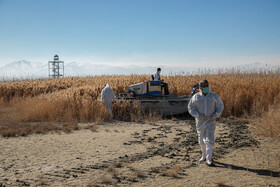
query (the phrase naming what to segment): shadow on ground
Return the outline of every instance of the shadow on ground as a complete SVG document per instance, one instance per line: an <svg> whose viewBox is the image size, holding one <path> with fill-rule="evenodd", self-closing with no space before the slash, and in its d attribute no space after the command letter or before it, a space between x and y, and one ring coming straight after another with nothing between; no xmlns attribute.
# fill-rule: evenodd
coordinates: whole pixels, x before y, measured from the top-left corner
<svg viewBox="0 0 280 187"><path fill-rule="evenodd" d="M230 169L235 170L239 170L251 172L255 173L259 175L275 177L280 177L279 172L271 171L272 170L259 169L255 169L247 168L240 166L233 165L215 161L215 167L227 168Z"/></svg>

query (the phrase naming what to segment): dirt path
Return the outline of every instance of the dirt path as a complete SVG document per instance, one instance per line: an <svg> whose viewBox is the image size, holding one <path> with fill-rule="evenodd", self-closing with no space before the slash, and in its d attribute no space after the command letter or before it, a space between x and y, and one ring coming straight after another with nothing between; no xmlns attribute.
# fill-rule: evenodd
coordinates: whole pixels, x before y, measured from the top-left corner
<svg viewBox="0 0 280 187"><path fill-rule="evenodd" d="M279 163L275 157L278 153L279 142L259 141L251 137L247 125L237 120L230 120L222 119L217 123L216 138L216 145L213 157L216 163L216 167L208 167L204 164L199 164L200 152L198 144L194 120L167 120L150 123L135 123L117 122L97 126L97 133L89 130L82 130L67 134L59 134L49 133L45 135L31 135L27 137L7 138L0 138L0 186L38 186L42 185L63 186L190 186L280 186L279 169Z"/></svg>

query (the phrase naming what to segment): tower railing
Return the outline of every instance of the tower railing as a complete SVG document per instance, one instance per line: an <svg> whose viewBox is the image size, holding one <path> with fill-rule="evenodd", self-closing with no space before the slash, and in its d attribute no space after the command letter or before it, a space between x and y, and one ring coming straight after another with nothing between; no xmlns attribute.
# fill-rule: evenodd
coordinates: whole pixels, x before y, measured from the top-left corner
<svg viewBox="0 0 280 187"><path fill-rule="evenodd" d="M55 55L53 61L49 61L48 64L48 68L49 78L57 78L64 77L64 61L59 61L59 59L57 55Z"/></svg>

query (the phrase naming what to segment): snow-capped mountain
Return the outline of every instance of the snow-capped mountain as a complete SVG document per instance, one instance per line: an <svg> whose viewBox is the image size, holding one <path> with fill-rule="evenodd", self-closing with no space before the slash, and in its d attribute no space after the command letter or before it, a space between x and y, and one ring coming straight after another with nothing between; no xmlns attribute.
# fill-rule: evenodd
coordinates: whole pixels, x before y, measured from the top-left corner
<svg viewBox="0 0 280 187"><path fill-rule="evenodd" d="M14 78L18 79L25 78L33 78L31 77L37 78L46 77L48 74L48 68L47 64L46 64L31 62L24 60L20 60L22 61L18 61L12 62L1 67L0 68L0 76L4 78Z"/></svg>
<svg viewBox="0 0 280 187"><path fill-rule="evenodd" d="M243 73L268 73L277 72L279 73L280 66L271 65L269 64L264 64L257 62L254 63L250 64L246 64L234 66L232 66L229 68L228 69L232 70L231 71Z"/></svg>
<svg viewBox="0 0 280 187"><path fill-rule="evenodd" d="M145 67L129 65L127 66L116 66L110 65L94 64L86 63L88 64L83 64L75 62L64 63L64 77L73 76L83 76L106 75L119 75L142 74L149 74L154 73L157 68L156 66L145 66ZM16 79L43 78L47 78L49 73L48 64L49 63L33 62L28 61L24 60L20 60L22 61L17 61L6 64L0 68L0 78L11 79L11 78ZM172 72L180 72L182 68L171 67L167 67L163 66L161 67L166 70L162 74L169 74Z"/></svg>
<svg viewBox="0 0 280 187"><path fill-rule="evenodd" d="M129 65L127 66L117 66L97 64L92 64L88 63L84 64L76 62L64 63L64 77L75 76L83 76L106 75L119 75L142 74L150 74L154 73L157 67L155 66L144 66L146 67ZM47 78L49 72L48 67L48 63L34 62L23 60L13 62L0 66L0 79L4 80L17 79L28 79ZM251 72L262 72L271 70L277 68L279 71L279 66L274 66L257 62L256 63L237 66L232 66L224 70L226 71L229 69L238 71ZM204 72L202 68L187 68L167 66L161 66L162 70L163 68L162 74L168 75L173 74L199 74ZM220 70L224 68L205 68L205 70L210 70L213 74L218 69Z"/></svg>
<svg viewBox="0 0 280 187"><path fill-rule="evenodd" d="M238 68L249 70L263 69L267 69L275 67L275 66L267 64L263 64L259 62L256 62L251 64L247 64L235 66L233 67Z"/></svg>
<svg viewBox="0 0 280 187"><path fill-rule="evenodd" d="M124 67L122 66L102 65L100 64L81 64L76 62L64 63L64 76L68 77L71 76L83 76L106 75L118 75L141 74L149 74L154 72L157 67L149 67L127 66ZM0 79L4 80L17 79L27 79L34 78L32 79L41 78L47 78L49 74L48 63L35 62L25 61L27 60L17 61L13 62L0 66Z"/></svg>

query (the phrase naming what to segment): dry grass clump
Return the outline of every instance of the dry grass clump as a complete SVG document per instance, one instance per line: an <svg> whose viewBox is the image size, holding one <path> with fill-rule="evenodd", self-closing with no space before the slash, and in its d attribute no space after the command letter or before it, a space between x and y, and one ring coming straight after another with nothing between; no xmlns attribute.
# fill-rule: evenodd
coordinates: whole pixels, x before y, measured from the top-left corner
<svg viewBox="0 0 280 187"><path fill-rule="evenodd" d="M131 163L126 163L125 166L126 167L130 169L134 168L133 167L133 164Z"/></svg>
<svg viewBox="0 0 280 187"><path fill-rule="evenodd" d="M10 123L3 125L0 128L0 135L4 137L11 137L22 136L26 136L30 134L43 134L51 131L60 132L70 133L71 132L74 130L78 130L79 129L78 124L63 124L62 126L58 124L50 123L46 122L42 123L33 123L15 122L10 122Z"/></svg>
<svg viewBox="0 0 280 187"><path fill-rule="evenodd" d="M262 119L260 123L255 126L258 128L256 128L258 135L265 136L265 137L278 138L280 137L280 108L279 104L275 104L269 108L268 112L264 114Z"/></svg>
<svg viewBox="0 0 280 187"><path fill-rule="evenodd" d="M63 124L62 129L63 132L68 133L72 132L73 130L76 131L74 130L79 130L79 127L77 123L72 124L72 123L68 124Z"/></svg>
<svg viewBox="0 0 280 187"><path fill-rule="evenodd" d="M118 176L119 174L118 170L115 168L113 167L115 166L109 166L107 169L108 172L111 173L114 178Z"/></svg>
<svg viewBox="0 0 280 187"><path fill-rule="evenodd" d="M38 179L37 183L36 181L36 185L41 186L42 186L46 185L47 187L48 183L46 179L39 178L41 179Z"/></svg>
<svg viewBox="0 0 280 187"><path fill-rule="evenodd" d="M128 176L127 179L128 181L133 182L138 182L137 177L135 176Z"/></svg>
<svg viewBox="0 0 280 187"><path fill-rule="evenodd" d="M155 173L159 173L161 169L156 167L153 167L152 166L151 171Z"/></svg>
<svg viewBox="0 0 280 187"><path fill-rule="evenodd" d="M50 131L60 130L59 127L50 123L32 124L28 123L16 122L11 122L11 123L4 125L0 127L0 134L4 137L10 137L21 136L25 136L29 134L37 134L44 133Z"/></svg>
<svg viewBox="0 0 280 187"><path fill-rule="evenodd" d="M152 142L153 140L153 138L149 136L146 136L144 140L146 142Z"/></svg>
<svg viewBox="0 0 280 187"><path fill-rule="evenodd" d="M84 128L84 129L88 129L92 131L93 132L97 132L97 127L94 125L89 125Z"/></svg>
<svg viewBox="0 0 280 187"><path fill-rule="evenodd" d="M140 178L145 178L146 177L144 173L143 172L139 170L136 170L134 171L137 177Z"/></svg>
<svg viewBox="0 0 280 187"><path fill-rule="evenodd" d="M114 165L116 168L120 168L123 167L123 163L119 161L118 161L114 163Z"/></svg>
<svg viewBox="0 0 280 187"><path fill-rule="evenodd" d="M221 187L225 186L225 180L223 178L219 177L218 178L214 178L213 182L217 187Z"/></svg>
<svg viewBox="0 0 280 187"><path fill-rule="evenodd" d="M106 175L102 175L99 179L100 183L103 184L111 184L113 181L111 177Z"/></svg>
<svg viewBox="0 0 280 187"><path fill-rule="evenodd" d="M177 178L179 173L182 169L180 166L176 165L173 166L169 169L162 171L163 176L167 176L176 178L176 176Z"/></svg>
<svg viewBox="0 0 280 187"><path fill-rule="evenodd" d="M229 116L229 119L233 120L237 118L233 116Z"/></svg>

